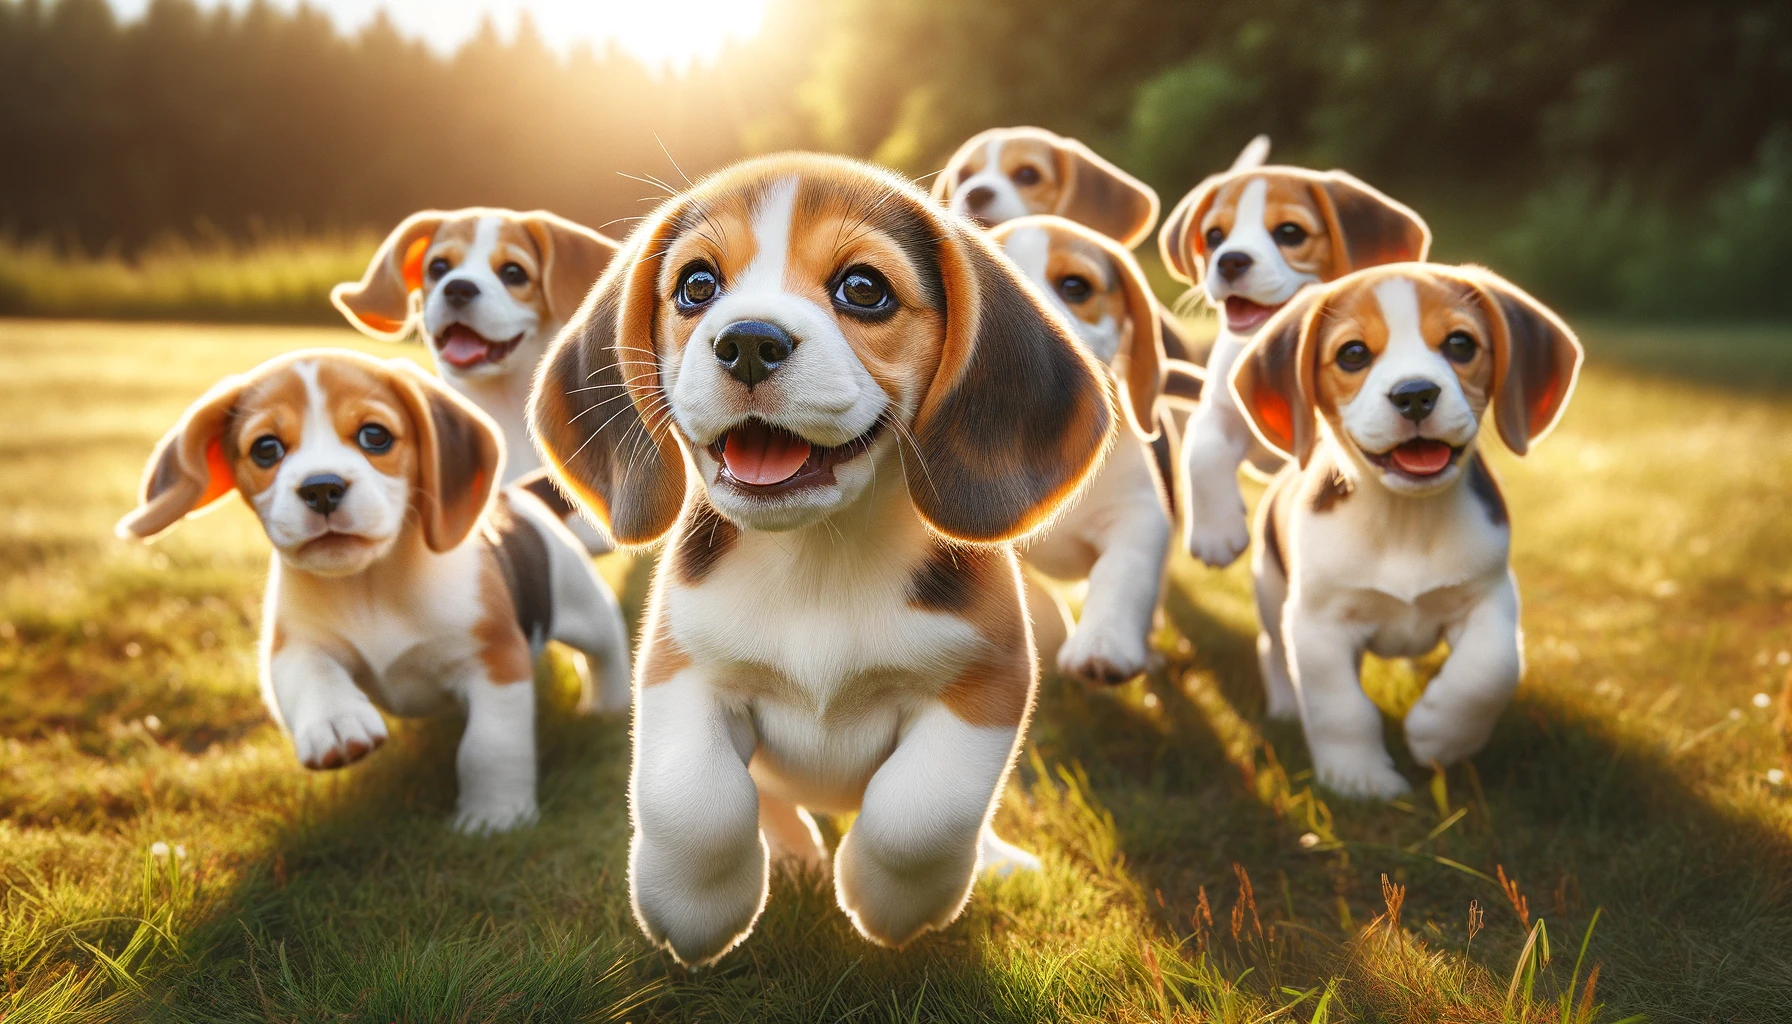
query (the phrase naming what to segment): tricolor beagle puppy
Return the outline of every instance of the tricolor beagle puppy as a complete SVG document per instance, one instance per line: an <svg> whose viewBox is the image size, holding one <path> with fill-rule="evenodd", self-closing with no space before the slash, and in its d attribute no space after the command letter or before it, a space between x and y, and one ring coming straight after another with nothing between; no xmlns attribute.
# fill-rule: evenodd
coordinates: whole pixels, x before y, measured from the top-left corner
<svg viewBox="0 0 1792 1024"><path fill-rule="evenodd" d="M619 710L629 700L627 640L617 605L560 521L530 495L514 489L495 493L504 457L502 437L486 415L404 360L381 361L340 349L292 353L220 382L194 403L159 445L146 466L139 507L118 523L119 536L147 540L238 490L258 515L274 548L264 602L260 669L264 698L307 768L334 768L355 762L388 738L381 711L403 716L433 715L458 701L469 717L458 755L460 790L456 825L466 831L504 830L536 817L533 665L546 639L557 639L589 655L602 675L604 705Z"/></svg>
<svg viewBox="0 0 1792 1024"><path fill-rule="evenodd" d="M1230 390L1260 439L1296 460L1275 478L1260 508L1254 568L1262 632L1259 645L1270 716L1301 719L1319 782L1347 796L1389 798L1409 789L1383 744L1380 713L1359 688L1359 666L1365 651L1386 657L1420 656L1447 640L1450 656L1404 722L1408 746L1419 763L1450 764L1482 748L1523 670L1518 591L1508 561L1510 526L1499 488L1477 447L1481 416L1490 406L1499 435L1510 450L1521 456L1556 423L1574 387L1583 352L1573 334L1555 315L1516 287L1482 268L1407 263L1364 270L1304 292L1270 319L1236 362Z"/></svg>
<svg viewBox="0 0 1792 1024"><path fill-rule="evenodd" d="M507 452L506 484L541 467L526 430L525 407L535 371L551 340L570 318L618 248L611 238L545 211L523 213L493 208L469 208L453 211L425 210L407 217L381 244L360 281L340 283L331 292L332 303L362 332L380 340L396 340L418 324L440 376L489 415L502 430Z"/></svg>
<svg viewBox="0 0 1792 1024"><path fill-rule="evenodd" d="M749 934L767 896L768 855L825 868L829 861L807 811L859 812L831 864L838 903L869 940L897 946L958 916L978 868L1036 865L987 829L1032 708L1036 665L1012 540L1045 522L1081 488L1109 444L1114 416L1107 377L1076 341L1071 326L1028 287L980 230L934 205L905 179L843 158L795 154L744 162L706 179L650 216L549 353L533 401L530 421L549 464L622 543L645 543L671 532L653 587L636 680L630 878L635 913L644 932L687 964L712 962Z"/></svg>
<svg viewBox="0 0 1792 1024"><path fill-rule="evenodd" d="M1118 380L1129 426L1078 503L1023 546L1023 558L1035 568L1056 579L1089 581L1081 621L1056 653L1056 666L1065 674L1094 682L1119 683L1145 672L1148 643L1172 531L1167 477L1154 464L1151 437L1171 426L1159 418L1158 399L1164 364L1157 306L1143 273L1129 252L1112 239L1055 216L1030 216L1004 222L991 235L1035 286L1065 312L1081 343ZM1035 611L1042 658L1052 653L1041 613L1055 618L1053 634L1060 635L1068 613L1056 604L1049 612Z"/></svg>
<svg viewBox="0 0 1792 1024"><path fill-rule="evenodd" d="M1343 171L1317 172L1296 167L1256 166L1261 151L1253 143L1234 168L1204 180L1175 207L1159 232L1159 246L1166 266L1178 280L1202 286L1208 301L1221 310L1221 329L1207 362L1208 379L1223 383L1240 351L1268 318L1306 285L1334 280L1354 270L1383 263L1425 259L1430 231L1415 212ZM1249 543L1249 530L1236 472L1254 447L1250 430L1224 385L1206 388L1182 438L1184 541L1188 551L1211 566L1232 563Z"/></svg>

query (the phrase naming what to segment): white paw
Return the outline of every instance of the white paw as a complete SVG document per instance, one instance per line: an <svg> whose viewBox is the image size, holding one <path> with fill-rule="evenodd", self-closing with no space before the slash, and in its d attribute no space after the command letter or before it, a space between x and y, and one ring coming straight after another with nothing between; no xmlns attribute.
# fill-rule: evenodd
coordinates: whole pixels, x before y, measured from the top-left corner
<svg viewBox="0 0 1792 1024"><path fill-rule="evenodd" d="M333 769L354 763L382 745L388 737L387 728L377 709L365 701L349 702L320 714L311 720L294 726L292 732L295 750L301 763L314 770Z"/></svg>
<svg viewBox="0 0 1792 1024"><path fill-rule="evenodd" d="M1242 506L1234 510L1218 513L1191 507L1188 516L1188 527L1185 533L1185 546L1192 555L1211 567L1222 568L1233 563L1248 546L1250 538L1249 527Z"/></svg>
<svg viewBox="0 0 1792 1024"><path fill-rule="evenodd" d="M1041 863L1038 857L1000 839L986 827L980 838L979 849L979 871L1004 879L1016 873L1038 873L1041 869Z"/></svg>
<svg viewBox="0 0 1792 1024"><path fill-rule="evenodd" d="M1060 648L1057 658L1058 670L1065 675L1091 682L1110 684L1122 684L1147 670L1148 650L1145 637L1128 635L1127 631L1085 621Z"/></svg>
<svg viewBox="0 0 1792 1024"><path fill-rule="evenodd" d="M1443 713L1436 707L1422 700L1408 712L1404 725L1407 742L1414 759L1425 766L1430 764L1449 765L1465 759L1478 752L1485 744L1491 731L1492 721L1473 721L1473 715Z"/></svg>
<svg viewBox="0 0 1792 1024"><path fill-rule="evenodd" d="M1300 712L1299 701L1291 685L1285 682L1280 685L1271 685L1267 690L1266 715L1270 720L1280 722L1291 722L1299 720Z"/></svg>
<svg viewBox="0 0 1792 1024"><path fill-rule="evenodd" d="M1345 797L1356 799L1389 800L1411 792L1411 785L1394 767L1390 758L1383 752L1379 758L1354 757L1320 760L1316 758L1315 773L1321 785Z"/></svg>
<svg viewBox="0 0 1792 1024"><path fill-rule="evenodd" d="M498 833L533 824L539 818L536 800L530 799L463 801L452 822L453 827L460 832L471 835Z"/></svg>

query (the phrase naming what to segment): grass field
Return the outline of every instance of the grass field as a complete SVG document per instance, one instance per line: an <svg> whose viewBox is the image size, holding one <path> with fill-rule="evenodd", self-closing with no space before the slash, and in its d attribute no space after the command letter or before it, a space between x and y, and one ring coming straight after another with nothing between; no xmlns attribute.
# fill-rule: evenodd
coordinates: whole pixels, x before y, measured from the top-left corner
<svg viewBox="0 0 1792 1024"><path fill-rule="evenodd" d="M544 671L542 824L523 834L475 841L447 831L456 722L403 723L379 755L341 773L306 773L260 707L252 655L267 542L236 502L146 549L111 538L154 440L214 378L298 345L372 346L346 331L0 320L0 1020L23 1021L993 1020L1442 1021L1784 1021L1792 1018L1792 800L1780 699L1792 663L1792 331L1589 329L1590 368L1560 430L1528 459L1495 458L1513 508L1529 662L1527 679L1482 756L1436 780L1401 756L1420 796L1393 806L1351 805L1312 790L1299 731L1263 725L1246 572L1174 564L1165 670L1115 691L1094 692L1048 678L1024 763L998 820L1004 834L1043 855L1043 877L982 883L960 922L898 954L864 944L813 880L780 879L756 935L715 970L689 973L647 947L628 918L625 875L627 724L571 716L568 680ZM1370 679L1390 712L1414 699L1425 666L1374 664ZM602 566L637 607L650 563L617 555Z"/></svg>

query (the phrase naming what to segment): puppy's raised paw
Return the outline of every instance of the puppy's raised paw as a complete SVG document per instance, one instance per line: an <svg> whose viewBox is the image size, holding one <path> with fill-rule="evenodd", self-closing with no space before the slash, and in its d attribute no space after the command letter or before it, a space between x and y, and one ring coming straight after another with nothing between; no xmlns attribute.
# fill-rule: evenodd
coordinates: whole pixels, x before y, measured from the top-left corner
<svg viewBox="0 0 1792 1024"><path fill-rule="evenodd" d="M1411 792L1410 783L1393 766L1384 753L1378 761L1365 758L1352 758L1348 760L1316 760L1315 773L1321 785L1344 797L1354 799L1387 801Z"/></svg>
<svg viewBox="0 0 1792 1024"><path fill-rule="evenodd" d="M1448 713L1422 699L1408 714L1404 724L1408 746L1415 760L1422 764L1450 765L1472 756L1484 746L1491 731L1492 720L1482 721L1472 714Z"/></svg>
<svg viewBox="0 0 1792 1024"><path fill-rule="evenodd" d="M354 763L384 744L388 736L385 724L377 710L364 702L359 706L346 707L294 728L293 737L296 752L302 764L314 771L338 768Z"/></svg>
<svg viewBox="0 0 1792 1024"><path fill-rule="evenodd" d="M1213 568L1223 568L1233 563L1248 546L1250 538L1249 527L1242 507L1225 513L1191 507L1184 539L1187 550L1196 558Z"/></svg>
<svg viewBox="0 0 1792 1024"><path fill-rule="evenodd" d="M1119 630L1101 628L1095 624L1079 626L1058 652L1057 665L1061 673L1087 682L1118 685L1136 677L1146 671L1148 652L1143 637L1125 636Z"/></svg>

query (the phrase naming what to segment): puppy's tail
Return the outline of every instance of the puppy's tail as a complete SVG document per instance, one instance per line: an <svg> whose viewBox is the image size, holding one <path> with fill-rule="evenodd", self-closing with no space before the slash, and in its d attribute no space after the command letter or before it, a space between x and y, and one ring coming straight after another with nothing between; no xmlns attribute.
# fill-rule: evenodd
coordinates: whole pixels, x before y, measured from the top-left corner
<svg viewBox="0 0 1792 1024"><path fill-rule="evenodd" d="M1259 134L1246 145L1232 164L1230 171L1235 172L1261 167L1266 163L1271 149L1271 140L1267 134Z"/></svg>

